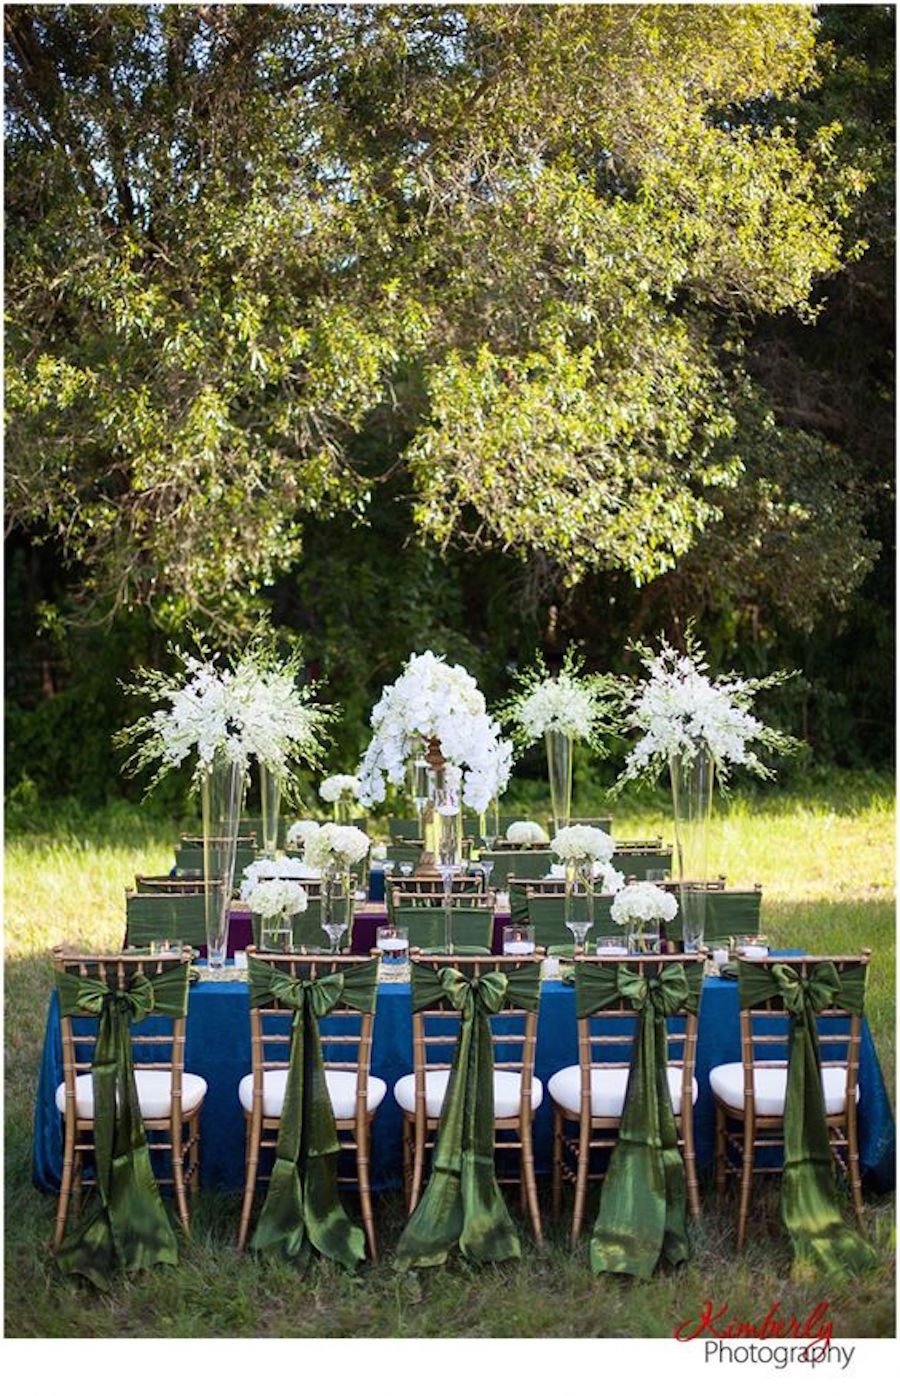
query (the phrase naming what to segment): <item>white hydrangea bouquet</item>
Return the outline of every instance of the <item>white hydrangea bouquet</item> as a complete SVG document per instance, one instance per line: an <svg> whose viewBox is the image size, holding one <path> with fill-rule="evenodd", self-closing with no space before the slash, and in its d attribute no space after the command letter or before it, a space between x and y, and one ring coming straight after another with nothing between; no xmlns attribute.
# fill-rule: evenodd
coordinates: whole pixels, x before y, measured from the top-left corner
<svg viewBox="0 0 900 1396"><path fill-rule="evenodd" d="M290 825L286 834L286 840L288 848L304 850L309 839L313 836L320 826L317 820L298 820Z"/></svg>
<svg viewBox="0 0 900 1396"><path fill-rule="evenodd" d="M269 879L290 880L295 881L310 877L311 871L305 861L297 858L283 857L274 859L258 859L247 867L244 871L240 887L241 900L248 904L251 892L260 881Z"/></svg>
<svg viewBox="0 0 900 1396"><path fill-rule="evenodd" d="M524 821L513 821L509 826L506 832L506 841L510 844L523 847L530 847L538 845L546 845L548 841L548 835L541 825L536 822L523 820Z"/></svg>
<svg viewBox="0 0 900 1396"><path fill-rule="evenodd" d="M275 773L289 790L295 778L291 764L301 761L314 765L322 753L322 734L334 716L333 710L313 702L314 687L297 683L302 664L298 650L286 659L278 658L269 644L254 640L233 667L219 666L219 656L195 657L173 647L180 673L171 675L158 670L140 669L134 683L122 685L128 693L151 700L155 710L115 735L115 743L136 748L125 769L137 772L156 765L150 789L169 771L180 768L187 759L195 758L193 782L198 785L219 754L246 767L253 756Z"/></svg>
<svg viewBox="0 0 900 1396"><path fill-rule="evenodd" d="M589 861L595 865L595 875L600 876L605 868L610 864L615 848L615 843L611 836L599 829L592 826L575 824L567 826L557 832L550 844L550 850L565 862L585 862ZM599 871L596 865L600 865Z"/></svg>
<svg viewBox="0 0 900 1396"><path fill-rule="evenodd" d="M634 881L625 885L616 893L610 908L610 916L618 925L625 925L631 922L671 921L677 915L678 903L673 894L651 882Z"/></svg>
<svg viewBox="0 0 900 1396"><path fill-rule="evenodd" d="M305 846L305 861L312 866L324 869L330 866L348 867L366 857L371 842L367 834L356 827L327 823L318 827L307 839Z"/></svg>
<svg viewBox="0 0 900 1396"><path fill-rule="evenodd" d="M703 746L710 752L720 783L724 785L731 769L742 765L764 779L774 774L763 762L755 748L786 754L798 750L803 743L763 724L750 710L757 693L777 686L793 675L781 670L759 679L748 679L731 672L713 680L701 646L688 634L684 654L663 639L659 653L640 643L632 644L647 675L637 680L619 679L623 727L641 734L614 789L618 791L632 780L654 780L675 757L690 766Z"/></svg>
<svg viewBox="0 0 900 1396"><path fill-rule="evenodd" d="M298 882L290 880L282 880L275 878L256 882L245 899L251 912L265 919L270 919L298 915L308 907L308 897L305 889Z"/></svg>
<svg viewBox="0 0 900 1396"><path fill-rule="evenodd" d="M359 791L359 780L356 775L348 774L337 774L326 777L321 783L318 792L321 799L327 803L335 804L342 799L356 799Z"/></svg>
<svg viewBox="0 0 900 1396"><path fill-rule="evenodd" d="M558 732L571 739L583 741L600 754L605 750L601 737L603 732L613 730L611 719L615 707L611 699L614 690L607 676L583 674L583 661L571 646L566 654L558 675L551 676L542 654L536 654L533 666L518 675L518 691L499 710L502 720L510 725L516 745L524 748L539 740L549 732Z"/></svg>
<svg viewBox="0 0 900 1396"><path fill-rule="evenodd" d="M385 799L387 782L401 788L406 779L408 757L433 740L438 742L445 762L461 769L463 782L462 799L469 808L481 814L508 781L512 760L512 744L501 737L498 723L487 715L485 701L472 675L459 665L451 665L428 650L423 655L411 655L397 681L385 687L372 712L372 737L359 769L360 786L357 798L367 808Z"/></svg>

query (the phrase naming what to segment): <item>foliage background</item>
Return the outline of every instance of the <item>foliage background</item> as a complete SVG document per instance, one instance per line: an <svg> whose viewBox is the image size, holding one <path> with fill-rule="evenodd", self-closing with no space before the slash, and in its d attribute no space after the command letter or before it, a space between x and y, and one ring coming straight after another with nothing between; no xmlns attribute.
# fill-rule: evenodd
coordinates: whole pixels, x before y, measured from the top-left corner
<svg viewBox="0 0 900 1396"><path fill-rule="evenodd" d="M343 770L360 756L369 708L411 650L430 646L471 667L493 703L538 646L553 664L574 637L597 670L627 668L629 637L678 636L693 615L714 666L760 673L780 665L802 673L765 714L809 740L811 766L889 767L893 754L893 408L894 10L886 5L818 7L640 7L642 29L627 7L414 7L167 7L150 39L127 7L7 7L7 790L14 818L75 791L88 804L135 793L122 778L108 735L134 715L116 684L137 663L163 660L166 640L193 622L230 643L262 614L305 645L310 672L344 711L330 765ZM276 182L300 168L303 198L317 181L356 182L296 265L283 252L296 208ZM613 213L644 261L644 282L601 267ZM625 461L637 491L615 546L603 494ZM604 400L596 350L656 366L639 390L621 371ZM576 772L576 799L612 782L616 760ZM671 186L649 161L658 130L674 130ZM206 376L233 389L223 423L210 414ZM283 342L303 322L303 390ZM608 401L644 424L600 432ZM305 165L311 133L329 147L312 176ZM784 195L799 156L809 192ZM757 144L749 167L733 154L749 131ZM178 806L185 790L175 779L154 798ZM523 782L542 774L538 751L518 768ZM672 357L672 329L688 334L688 358ZM168 156L153 139L160 122L171 135ZM589 463L573 499L565 477ZM755 182L765 191L762 219L749 196ZM644 100L648 73L658 82L656 106ZM690 161L713 161L695 187ZM265 416L286 400L292 422Z"/></svg>

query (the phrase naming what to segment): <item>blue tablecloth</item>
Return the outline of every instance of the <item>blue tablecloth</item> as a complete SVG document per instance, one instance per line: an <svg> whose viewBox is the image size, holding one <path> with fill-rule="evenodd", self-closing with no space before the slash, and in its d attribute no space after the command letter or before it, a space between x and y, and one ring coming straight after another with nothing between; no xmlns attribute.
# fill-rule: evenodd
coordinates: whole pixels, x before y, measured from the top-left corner
<svg viewBox="0 0 900 1396"><path fill-rule="evenodd" d="M185 1069L203 1076L209 1086L201 1117L202 1149L201 1177L204 1187L228 1191L242 1189L244 1168L244 1117L238 1101L238 1082L251 1071L249 995L245 982L202 982L190 988ZM375 1117L373 1136L373 1186L380 1189L400 1186L402 1116L391 1091L397 1079L412 1071L411 999L409 985L385 983L379 986L371 1071L389 1084L387 1094ZM696 1069L699 1088L695 1128L698 1168L709 1171L713 1162L714 1107L708 1081L710 1070L719 1063L741 1060L737 984L731 979L706 978L703 985ZM542 984L535 1073L545 1085L544 1101L535 1119L535 1153L538 1172L549 1172L551 1164L552 1109L545 1083L554 1072L578 1061L573 989L554 980ZM894 1120L871 1037L865 1024L861 1049L859 1120L861 1166L865 1180L879 1192L894 1187ZM33 1180L42 1190L58 1191L62 1158L62 1119L53 1099L63 1074L58 1004L54 993L49 1009L35 1113Z"/></svg>

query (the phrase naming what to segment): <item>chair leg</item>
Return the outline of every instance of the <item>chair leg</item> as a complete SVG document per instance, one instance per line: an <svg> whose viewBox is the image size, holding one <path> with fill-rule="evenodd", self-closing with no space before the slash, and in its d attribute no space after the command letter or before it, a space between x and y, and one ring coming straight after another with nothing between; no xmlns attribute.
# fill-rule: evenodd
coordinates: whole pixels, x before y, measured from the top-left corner
<svg viewBox="0 0 900 1396"><path fill-rule="evenodd" d="M420 1129L417 1121L415 1128L414 1137L413 1169L409 1203L409 1213L414 1212L419 1200L422 1190L424 1167L425 1145L427 1133L427 1123Z"/></svg>
<svg viewBox="0 0 900 1396"><path fill-rule="evenodd" d="M857 1225L860 1231L865 1233L865 1225L859 1161L857 1120L855 1111L850 1110L847 1124L847 1166L854 1209Z"/></svg>
<svg viewBox="0 0 900 1396"><path fill-rule="evenodd" d="M552 1181L552 1214L554 1222L558 1222L560 1217L562 1196L563 1122L561 1111L554 1105L553 1150Z"/></svg>
<svg viewBox="0 0 900 1396"><path fill-rule="evenodd" d="M76 1215L80 1214L83 1202L83 1155L76 1152L73 1165L72 1198L75 1207Z"/></svg>
<svg viewBox="0 0 900 1396"><path fill-rule="evenodd" d="M691 1109L682 1114L681 1120L683 1143L683 1152L689 1211L692 1218L697 1219L700 1215L700 1199L694 1147L693 1118Z"/></svg>
<svg viewBox="0 0 900 1396"><path fill-rule="evenodd" d="M724 1112L717 1102L715 1110L715 1180L717 1192L720 1196L724 1195L726 1189L727 1171L727 1120Z"/></svg>
<svg viewBox="0 0 900 1396"><path fill-rule="evenodd" d="M521 1174L536 1245L541 1249L543 1242L542 1229L537 1192L533 1152L532 1124L530 1120L525 1130L519 1130L522 1148Z"/></svg>
<svg viewBox="0 0 900 1396"><path fill-rule="evenodd" d="M755 1133L754 1120L746 1113L744 1119L740 1204L737 1244L739 1252L743 1247L752 1191Z"/></svg>
<svg viewBox="0 0 900 1396"><path fill-rule="evenodd" d="M186 1234L190 1234L190 1219L184 1175L184 1127L183 1122L179 1122L177 1130L171 1124L169 1133L173 1167L173 1177L177 1209L181 1223Z"/></svg>
<svg viewBox="0 0 900 1396"><path fill-rule="evenodd" d="M369 1121L367 1120L353 1132L356 1134L358 1183L363 1224L368 1242L371 1260L374 1264L378 1258L377 1245L371 1199L369 1164Z"/></svg>
<svg viewBox="0 0 900 1396"><path fill-rule="evenodd" d="M574 1207L571 1234L571 1244L575 1245L580 1234L585 1207L590 1155L590 1116L582 1112L579 1128L579 1138Z"/></svg>
<svg viewBox="0 0 900 1396"><path fill-rule="evenodd" d="M247 1118L245 1183L238 1241L238 1250L243 1251L246 1244L254 1198L259 1163L260 1141L262 1125L261 1119L255 1127L252 1118Z"/></svg>
<svg viewBox="0 0 900 1396"><path fill-rule="evenodd" d="M194 1197L199 1193L200 1181L199 1167L200 1169L199 1152L200 1135L199 1124L199 1113L191 1118L189 1129L190 1192Z"/></svg>
<svg viewBox="0 0 900 1396"><path fill-rule="evenodd" d="M404 1200L408 1215L410 1209L410 1203L412 1172L412 1144L409 1118L404 1114L402 1126L402 1164Z"/></svg>
<svg viewBox="0 0 900 1396"><path fill-rule="evenodd" d="M72 1131L67 1130L65 1141L63 1167L60 1190L57 1207L55 1228L50 1250L55 1253L61 1244L65 1230L71 1194L75 1157L74 1140L72 1136Z"/></svg>

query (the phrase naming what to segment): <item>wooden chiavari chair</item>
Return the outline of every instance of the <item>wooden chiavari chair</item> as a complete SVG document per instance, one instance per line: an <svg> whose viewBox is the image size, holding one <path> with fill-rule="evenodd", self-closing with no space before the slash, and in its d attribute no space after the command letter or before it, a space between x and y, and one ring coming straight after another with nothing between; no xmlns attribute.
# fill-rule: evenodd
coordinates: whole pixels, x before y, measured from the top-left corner
<svg viewBox="0 0 900 1396"><path fill-rule="evenodd" d="M494 1078L495 1151L520 1155L519 1178L497 1175L499 1184L519 1184L521 1206L529 1213L536 1242L541 1243L542 1232L534 1166L533 1143L533 1116L543 1100L543 1085L534 1075L537 1015L516 1007L507 1007L492 1019L492 1039L495 1049ZM413 1014L413 1072L395 1083L394 1096L403 1113L404 1191L409 1214L415 1210L423 1190L426 1160L434 1145L459 1032L460 1012L447 1005L430 1007ZM411 952L410 958L439 970L450 965L473 977L497 971L504 972L521 965L541 960L543 956L432 956Z"/></svg>
<svg viewBox="0 0 900 1396"><path fill-rule="evenodd" d="M173 1185L178 1214L186 1233L189 1229L188 1189L193 1195L199 1188L200 1109L208 1087L204 1078L184 1071L185 1018L172 1018L170 1032L152 1033L143 1023L130 1033L135 1050L134 1078L148 1147L152 1153L169 1150L172 1158L172 1177L157 1178L160 1183ZM100 1020L81 1014L77 1019L61 1017L63 1080L56 1092L56 1104L64 1119L63 1169L52 1249L57 1250L63 1239L72 1196L79 1205L83 1187L92 1182L84 1177L84 1159L93 1153L93 1086L91 1064ZM51 954L57 972L92 978L124 989L137 971L151 979L180 963L190 963L190 951L178 956L80 954L58 946ZM75 1031L75 1020L83 1030Z"/></svg>
<svg viewBox="0 0 900 1396"><path fill-rule="evenodd" d="M318 1022L326 1073L326 1083L342 1153L355 1153L360 1207L371 1259L377 1260L377 1244L371 1200L370 1169L372 1120L387 1091L387 1083L370 1073L374 1015L340 1007ZM267 1182L270 1174L259 1171L262 1150L275 1149L287 1081L293 1008L276 1006L251 1010L251 1073L241 1080L238 1092L246 1123L245 1183L238 1246L243 1251L248 1236L255 1191L258 1183ZM249 946L247 955L258 957L285 975L313 980L344 970L349 966L370 962L370 956L266 953Z"/></svg>
<svg viewBox="0 0 900 1396"><path fill-rule="evenodd" d="M754 1174L781 1174L782 1164L756 1163L756 1151L782 1147L791 1021L778 992L758 1007L741 1011L741 1061L721 1064L709 1073L716 1108L715 1161L717 1191L724 1193L728 1176L738 1176L741 1181L737 1246L741 1250L745 1239ZM848 1178L857 1225L865 1229L859 1163L857 1108L859 1064L862 1019L838 1007L818 1014L818 1033L822 1056L822 1081L826 1118L835 1166ZM854 956L767 956L767 963L779 961L790 966L805 978L817 964L833 964L839 973L845 967L869 964L870 951ZM771 1055L771 1049L780 1047L785 1051Z"/></svg>
<svg viewBox="0 0 900 1396"><path fill-rule="evenodd" d="M548 1088L554 1107L552 1200L553 1218L558 1220L561 1211L563 1179L575 1185L571 1239L574 1246L582 1229L588 1183L604 1176L600 1169L590 1171L591 1150L609 1153L616 1145L628 1082L631 1051L623 1061L623 1048L632 1048L638 1028L639 1011L622 999L616 1005L578 1019L579 1064L562 1069L549 1079ZM667 1073L675 1123L684 1161L689 1210L696 1218L700 1210L693 1126L693 1110L698 1090L694 1073L698 1019L685 1011L669 1019ZM703 963L703 955L602 956L597 962L611 967L622 963L630 970L646 977L670 965ZM578 1127L567 1133L566 1124Z"/></svg>

